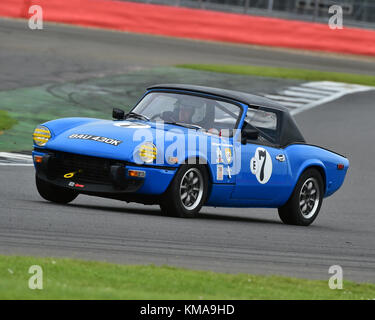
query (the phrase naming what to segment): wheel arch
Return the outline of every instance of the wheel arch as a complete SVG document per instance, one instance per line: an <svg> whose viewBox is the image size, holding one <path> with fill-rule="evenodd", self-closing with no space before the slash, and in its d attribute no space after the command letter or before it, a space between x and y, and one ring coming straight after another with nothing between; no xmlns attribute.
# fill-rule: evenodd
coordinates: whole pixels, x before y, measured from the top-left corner
<svg viewBox="0 0 375 320"><path fill-rule="evenodd" d="M211 194L213 182L213 177L214 173L210 164L207 158L201 155L193 155L195 156L190 156L185 158L184 162L181 164L195 164L202 165L205 169L207 172L208 178L207 195L206 200L209 199L210 194Z"/></svg>
<svg viewBox="0 0 375 320"><path fill-rule="evenodd" d="M309 160L311 161L306 161L301 167L296 178L294 186L296 186L296 185L299 180L301 176L306 170L311 169L316 169L321 175L323 183L323 185L324 195L326 192L327 183L326 179L327 179L326 173L326 169L323 163L319 160Z"/></svg>
<svg viewBox="0 0 375 320"><path fill-rule="evenodd" d="M206 202L210 194L211 190L211 176L208 164L201 157L191 156L184 160L186 161L181 162L171 182L166 190L162 195L159 200L159 204L164 214L171 216L183 217L190 218L195 216ZM195 167L203 167L198 170L202 172L203 179L205 181L207 193L205 199L201 198L194 208L187 212L187 207L183 208L182 199L179 199L182 201L175 201L175 199L180 198L175 196L175 192L177 191L177 187L180 191L180 183L182 180L178 180L176 185L176 175L181 179L183 179L183 174L186 174L187 170L189 170L189 165Z"/></svg>

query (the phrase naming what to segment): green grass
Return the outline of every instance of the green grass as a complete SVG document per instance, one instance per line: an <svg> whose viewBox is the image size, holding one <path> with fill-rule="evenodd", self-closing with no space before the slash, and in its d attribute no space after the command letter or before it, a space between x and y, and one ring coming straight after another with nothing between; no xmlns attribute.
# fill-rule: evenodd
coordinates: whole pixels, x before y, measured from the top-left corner
<svg viewBox="0 0 375 320"><path fill-rule="evenodd" d="M166 266L153 266L119 265L100 262L84 261L68 259L4 256L0 256L0 299L165 299L375 299L375 284L358 284L344 281L344 290L332 290L328 288L328 272L326 281L315 281L276 276L259 276L244 274L228 274L203 271L196 271ZM27 287L30 275L28 271L31 265L40 265L43 270L43 290L32 290Z"/></svg>
<svg viewBox="0 0 375 320"><path fill-rule="evenodd" d="M312 81L332 81L364 85L375 86L375 76L354 74L334 72L329 72L306 69L297 69L277 67L241 65L225 65L203 64L181 64L176 67L196 70L243 75L269 77L275 78L294 79Z"/></svg>
<svg viewBox="0 0 375 320"><path fill-rule="evenodd" d="M3 110L0 110L0 132L4 131L11 128L11 127L17 123L17 121L9 116L7 112Z"/></svg>

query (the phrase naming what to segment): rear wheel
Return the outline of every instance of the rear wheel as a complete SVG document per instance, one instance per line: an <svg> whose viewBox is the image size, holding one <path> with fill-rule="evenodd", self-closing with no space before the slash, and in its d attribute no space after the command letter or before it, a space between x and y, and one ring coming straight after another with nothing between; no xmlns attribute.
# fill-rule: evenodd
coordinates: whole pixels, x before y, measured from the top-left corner
<svg viewBox="0 0 375 320"><path fill-rule="evenodd" d="M315 220L321 208L323 197L323 186L324 186L322 177L318 170L312 168L306 170L301 176L297 183L292 195L286 204L278 209L280 218L284 223L293 225L308 226Z"/></svg>
<svg viewBox="0 0 375 320"><path fill-rule="evenodd" d="M197 165L182 165L176 174L168 189L164 195L160 205L162 211L165 215L188 218L196 216L205 202L207 194L208 184L208 174L205 167Z"/></svg>
<svg viewBox="0 0 375 320"><path fill-rule="evenodd" d="M45 199L46 200L57 203L64 204L68 203L72 201L78 196L78 192L72 190L59 187L58 187L47 182L41 179L36 175L36 183L37 189L41 197Z"/></svg>

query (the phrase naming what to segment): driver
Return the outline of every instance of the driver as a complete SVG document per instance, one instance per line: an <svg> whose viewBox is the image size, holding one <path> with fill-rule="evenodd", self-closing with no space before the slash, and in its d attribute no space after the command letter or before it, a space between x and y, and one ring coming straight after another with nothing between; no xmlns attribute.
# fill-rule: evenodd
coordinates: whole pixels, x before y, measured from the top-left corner
<svg viewBox="0 0 375 320"><path fill-rule="evenodd" d="M192 123L192 117L194 113L194 106L191 105L184 101L185 102L181 102L179 108L178 121L184 123Z"/></svg>
<svg viewBox="0 0 375 320"><path fill-rule="evenodd" d="M193 124L192 118L195 113L196 109L200 107L201 103L199 99L194 97L184 97L177 100L174 104L174 111L167 111L163 112L161 118L165 121L170 121L184 123L189 124Z"/></svg>

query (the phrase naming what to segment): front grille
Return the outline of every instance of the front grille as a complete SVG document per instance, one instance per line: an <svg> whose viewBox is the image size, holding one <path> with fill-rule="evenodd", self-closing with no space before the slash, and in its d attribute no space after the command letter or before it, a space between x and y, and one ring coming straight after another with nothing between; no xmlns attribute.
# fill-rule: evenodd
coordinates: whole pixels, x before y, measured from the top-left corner
<svg viewBox="0 0 375 320"><path fill-rule="evenodd" d="M112 182L110 175L110 166L112 165L121 163L121 161L112 160L108 159L81 155L71 153L59 152L53 152L56 160L54 165L56 172L57 176L61 177L67 173L81 171L74 176L74 180L106 184L111 184Z"/></svg>

